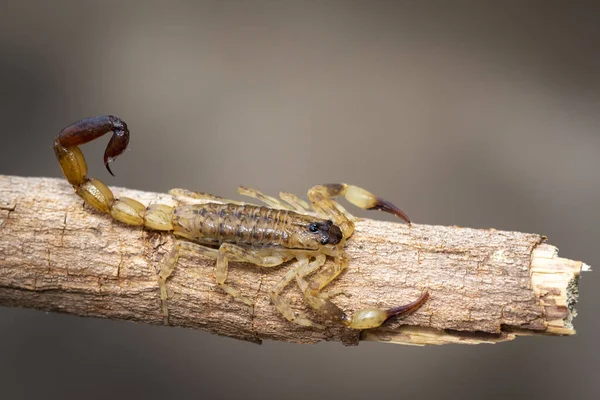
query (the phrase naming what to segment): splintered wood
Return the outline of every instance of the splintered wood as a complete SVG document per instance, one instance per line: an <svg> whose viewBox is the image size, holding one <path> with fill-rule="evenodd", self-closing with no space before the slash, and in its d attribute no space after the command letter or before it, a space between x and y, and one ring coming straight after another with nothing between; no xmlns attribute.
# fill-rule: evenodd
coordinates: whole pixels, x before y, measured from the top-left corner
<svg viewBox="0 0 600 400"><path fill-rule="evenodd" d="M409 225L364 219L357 222L355 235L348 242L349 269L331 284L330 290L344 291L333 300L349 313L364 307L392 307L413 301L426 289L431 296L422 307L406 318L388 321L380 328L361 332L329 324L324 331L298 326L285 320L270 302L269 291L285 273L290 263L274 268L260 268L247 264L231 263L229 281L246 296L254 299L254 310L232 300L217 288L213 277L214 261L201 257L182 256L168 283L170 325L188 327L255 342L267 339L302 343L335 340L352 345L364 340L410 344L493 343L512 339L518 335L572 335L580 272L589 268L584 263L558 257L556 248L543 243L544 238L536 234L414 224ZM154 324L163 324L156 265L161 256L174 244L171 236L124 225L86 206L66 182L60 179L0 176L0 305L28 307L77 315L129 320ZM157 203L176 205L169 195L115 188L115 195L135 198L145 204ZM304 304L301 294L294 283L283 293L295 308L317 318Z"/></svg>

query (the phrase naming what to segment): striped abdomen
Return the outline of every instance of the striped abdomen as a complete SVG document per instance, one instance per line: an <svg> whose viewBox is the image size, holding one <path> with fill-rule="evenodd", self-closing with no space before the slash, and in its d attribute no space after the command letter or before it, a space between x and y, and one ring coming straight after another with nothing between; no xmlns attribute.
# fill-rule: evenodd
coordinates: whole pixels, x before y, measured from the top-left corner
<svg viewBox="0 0 600 400"><path fill-rule="evenodd" d="M292 211L248 205L208 203L200 205L191 205L176 207L173 216L173 225L175 234L200 243L209 244L218 244L226 242L259 247L268 246L281 246L286 247L290 238L290 226L295 222L299 222L307 217Z"/></svg>

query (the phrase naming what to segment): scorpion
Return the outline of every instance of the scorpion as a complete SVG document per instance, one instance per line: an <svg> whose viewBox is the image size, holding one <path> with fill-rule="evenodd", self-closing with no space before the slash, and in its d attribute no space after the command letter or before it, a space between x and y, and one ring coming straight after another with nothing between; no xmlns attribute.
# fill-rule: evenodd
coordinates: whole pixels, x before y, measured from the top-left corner
<svg viewBox="0 0 600 400"><path fill-rule="evenodd" d="M370 210L382 210L395 215L410 224L410 218L393 204L359 187L343 183L316 185L307 192L310 204L290 193L280 192L281 201L256 190L240 187L239 193L266 203L266 207L234 201L204 193L175 189L170 192L176 199L189 201L174 207L154 203L147 207L133 199L125 197L116 198L110 189L100 180L87 176L87 165L79 146L112 132L104 154L104 164L111 176L110 163L125 151L129 142L129 129L124 121L112 114L83 119L63 129L55 138L53 148L63 173L76 192L88 205L122 223L155 231L170 232L176 238L175 245L159 261L157 269L163 320L168 325L167 280L175 268L181 252L190 252L217 260L214 275L218 287L233 298L252 308L254 303L227 282L229 261L245 262L263 267L274 267L296 258L297 262L269 292L272 303L288 321L304 326L322 329L326 327L313 321L305 313L295 310L282 296L282 291L295 279L307 305L321 318L356 330L376 328L390 318L408 315L422 305L428 299L428 292L424 291L419 298L408 304L388 309L372 308L359 309L351 317L330 299L339 293L320 292L348 267L348 258L344 250L345 242L353 235L355 218L333 198L343 196L351 203L360 208ZM335 261L330 265L324 266L328 255Z"/></svg>

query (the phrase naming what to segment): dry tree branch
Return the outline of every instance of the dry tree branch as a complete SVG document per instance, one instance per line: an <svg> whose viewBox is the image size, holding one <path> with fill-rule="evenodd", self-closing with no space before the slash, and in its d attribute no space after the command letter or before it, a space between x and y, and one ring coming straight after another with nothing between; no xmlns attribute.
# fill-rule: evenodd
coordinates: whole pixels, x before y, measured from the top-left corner
<svg viewBox="0 0 600 400"><path fill-rule="evenodd" d="M411 302L426 288L431 296L423 307L404 319L389 321L378 329L360 332L332 325L322 331L301 327L286 321L270 303L268 291L286 271L286 265L276 268L259 268L246 264L232 263L229 280L246 295L255 299L254 312L217 290L213 276L214 261L198 257L183 256L168 283L170 323L255 342L267 339L311 344L323 340L336 340L355 345L360 339L410 344L491 343L513 339L516 335L545 334L571 335L575 333L572 325L579 273L588 268L584 263L557 257L557 248L543 243L544 238L538 234L423 225L407 225L362 219L347 247L350 267L330 288L345 290L335 301L344 309L350 311L369 306L389 307ZM27 178L0 175L0 305L27 307L72 314L162 324L156 263L172 244L171 236L120 224L86 206L63 179ZM115 195L135 198L145 203L175 204L169 195L143 192L116 188ZM292 284L285 294L295 308L308 312L296 287Z"/></svg>

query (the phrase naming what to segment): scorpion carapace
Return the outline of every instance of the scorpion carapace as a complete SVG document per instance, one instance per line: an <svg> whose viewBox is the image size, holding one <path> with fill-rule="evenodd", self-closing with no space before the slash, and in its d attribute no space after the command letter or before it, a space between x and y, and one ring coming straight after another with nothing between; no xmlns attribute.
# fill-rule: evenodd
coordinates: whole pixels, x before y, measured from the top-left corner
<svg viewBox="0 0 600 400"><path fill-rule="evenodd" d="M354 231L354 217L335 201L334 197L343 196L351 203L363 209L378 209L394 214L410 224L408 216L394 205L356 186L345 184L327 184L315 186L308 191L310 204L290 193L279 193L282 201L252 189L240 187L239 193L262 201L266 206L250 205L203 193L175 189L170 192L178 200L187 200L188 204L175 207L155 203L147 207L132 198L115 198L111 190L102 182L94 178L88 178L86 161L78 147L109 132L113 133L104 155L105 166L112 175L108 165L126 149L129 141L129 131L125 122L114 116L100 116L81 120L64 129L56 136L53 147L65 177L87 204L125 224L141 226L150 230L170 232L177 238L176 245L161 261L158 277L164 320L168 325L167 280L175 267L180 253L186 251L216 259L215 277L217 286L237 300L253 307L253 302L227 283L228 261L239 261L267 267L279 265L295 258L297 262L269 292L272 302L285 318L298 324L318 328L325 328L293 308L281 295L284 288L295 279L307 303L320 317L357 329L377 328L390 317L406 315L421 306L429 296L426 291L412 303L389 309L369 308L358 310L351 318L329 299L334 295L320 292L348 266L348 259L343 247ZM334 257L334 263L324 266L327 256ZM203 204L190 204L200 200Z"/></svg>

